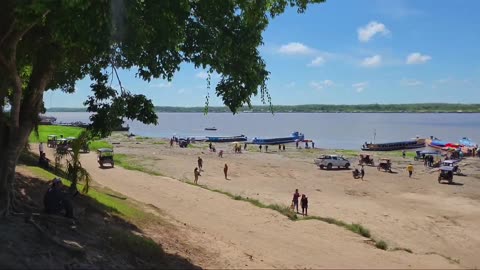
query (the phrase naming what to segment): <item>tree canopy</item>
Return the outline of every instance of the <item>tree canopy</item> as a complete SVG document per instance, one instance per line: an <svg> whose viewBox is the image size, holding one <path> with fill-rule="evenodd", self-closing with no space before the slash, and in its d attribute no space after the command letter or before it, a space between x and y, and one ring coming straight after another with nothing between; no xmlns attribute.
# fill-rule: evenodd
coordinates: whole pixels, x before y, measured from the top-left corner
<svg viewBox="0 0 480 270"><path fill-rule="evenodd" d="M135 119L148 124L157 122L152 101L142 94L134 94L122 87L117 75L117 69L135 69L137 77L149 81L153 78L171 79L179 69L180 63L186 62L222 75L215 89L216 94L222 97L224 103L233 112L243 105L250 105L251 96L260 94L263 100L269 100L266 84L269 74L258 50L262 42L262 33L266 28L270 19L283 12L287 6L296 7L299 13L304 12L308 4L321 2L325 0L3 0L0 10L0 153L0 215L8 213L14 202L13 190L16 163L31 131L39 122L38 113L44 110L43 95L45 91L60 90L69 93L75 92L75 82L88 76L93 81L91 88L92 92L85 104L92 115L94 135L107 135L111 129L122 123L123 118ZM121 88L117 89L112 87L112 79L117 79Z"/></svg>
<svg viewBox="0 0 480 270"><path fill-rule="evenodd" d="M96 113L92 119L96 128L105 133L109 128L120 125L123 117L136 119L146 123L156 123L152 101L143 95L134 95L124 88L116 89L111 87L117 69L135 69L138 77L149 82L153 78L171 79L181 63L186 62L221 74L220 82L214 87L216 95L221 96L226 106L233 112L243 105L250 105L251 96L260 94L264 102L270 100L265 84L269 74L257 48L262 44L262 34L270 19L281 13L289 6L297 8L298 12L304 12L308 4L324 0L261 0L257 1L241 0L78 0L10 1L2 9L0 28L1 45L0 63L7 66L10 61L16 61L16 69L24 85L24 96L32 95L36 102L41 102L37 89L30 89L26 82L49 72L45 89L58 89L70 93L75 92L75 82L87 76L92 79L92 94L85 103L89 111ZM2 77L11 82L13 70L5 68L10 73ZM7 97L10 104L15 99L11 92ZM18 40L15 45L8 41L18 36ZM16 50L14 56L4 50Z"/></svg>

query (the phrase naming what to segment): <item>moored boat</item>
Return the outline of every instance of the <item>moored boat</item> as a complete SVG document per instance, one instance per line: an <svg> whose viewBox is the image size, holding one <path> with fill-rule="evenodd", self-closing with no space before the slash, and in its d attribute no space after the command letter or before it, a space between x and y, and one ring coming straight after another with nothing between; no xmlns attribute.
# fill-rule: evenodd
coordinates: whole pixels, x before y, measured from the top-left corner
<svg viewBox="0 0 480 270"><path fill-rule="evenodd" d="M460 144L443 141L437 138L432 138L427 140L426 141L426 145L432 148L440 149L443 150L458 149L460 146Z"/></svg>
<svg viewBox="0 0 480 270"><path fill-rule="evenodd" d="M392 151L394 150L413 149L425 147L425 139L422 139L418 138L420 139L415 139L404 141L385 143L365 143L362 147L361 149L365 151Z"/></svg>
<svg viewBox="0 0 480 270"><path fill-rule="evenodd" d="M207 136L206 139L207 142L232 142L243 141L247 141L247 137L243 135L238 135L240 136Z"/></svg>
<svg viewBox="0 0 480 270"><path fill-rule="evenodd" d="M294 132L288 137L268 138L259 138L255 137L252 141L253 144L264 145L272 145L290 143L297 141L303 141L304 139L304 134L298 132Z"/></svg>
<svg viewBox="0 0 480 270"><path fill-rule="evenodd" d="M467 137L463 137L463 138L459 140L459 144L465 147L471 148L475 148L479 146L478 145L476 142L474 142L468 138Z"/></svg>
<svg viewBox="0 0 480 270"><path fill-rule="evenodd" d="M208 131L215 131L218 129L215 127L206 127L205 130Z"/></svg>

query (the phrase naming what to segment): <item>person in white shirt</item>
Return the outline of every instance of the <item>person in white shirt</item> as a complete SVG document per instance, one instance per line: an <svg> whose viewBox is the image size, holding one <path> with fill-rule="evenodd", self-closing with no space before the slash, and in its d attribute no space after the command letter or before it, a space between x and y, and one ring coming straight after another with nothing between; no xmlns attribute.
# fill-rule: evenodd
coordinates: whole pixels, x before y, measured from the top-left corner
<svg viewBox="0 0 480 270"><path fill-rule="evenodd" d="M40 157L44 151L44 147L43 142L40 142L39 147Z"/></svg>

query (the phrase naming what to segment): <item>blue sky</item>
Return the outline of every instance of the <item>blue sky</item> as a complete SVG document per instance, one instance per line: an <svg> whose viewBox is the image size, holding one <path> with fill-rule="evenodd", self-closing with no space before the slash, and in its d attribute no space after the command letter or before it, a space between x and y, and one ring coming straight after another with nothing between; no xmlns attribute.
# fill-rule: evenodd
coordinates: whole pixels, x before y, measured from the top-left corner
<svg viewBox="0 0 480 270"><path fill-rule="evenodd" d="M425 102L480 103L480 15L480 1L472 0L443 1L433 0L415 1L411 0L330 0L323 4L312 5L305 14L297 14L293 8L272 20L264 36L264 45L259 49L271 73L268 87L274 104L281 105L310 104L418 103ZM148 83L134 77L135 71L121 71L122 83L133 92L146 94L157 106L203 106L207 92L206 73L184 63L172 81L154 80ZM68 95L55 90L46 92L44 99L46 107L81 107L89 92L90 81L82 80L76 85L77 93ZM210 91L210 106L222 105L221 99L216 97L213 87ZM258 96L253 104L261 104ZM212 83L219 78L213 76Z"/></svg>

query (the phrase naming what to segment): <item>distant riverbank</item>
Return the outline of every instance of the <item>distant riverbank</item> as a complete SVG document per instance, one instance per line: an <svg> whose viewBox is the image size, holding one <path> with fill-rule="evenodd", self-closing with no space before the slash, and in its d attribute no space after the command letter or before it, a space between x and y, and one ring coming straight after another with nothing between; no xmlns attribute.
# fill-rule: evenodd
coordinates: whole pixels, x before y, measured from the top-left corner
<svg viewBox="0 0 480 270"><path fill-rule="evenodd" d="M424 103L420 104L376 104L354 105L324 105L320 104L300 105L291 105L261 106L243 107L237 111L241 113L271 113L272 108L274 113L480 113L480 104L461 104L439 103ZM154 111L164 113L203 113L206 107L184 107L162 106L156 106ZM48 108L46 112L86 112L86 108L57 108ZM208 107L208 113L230 113L230 110L226 107Z"/></svg>

